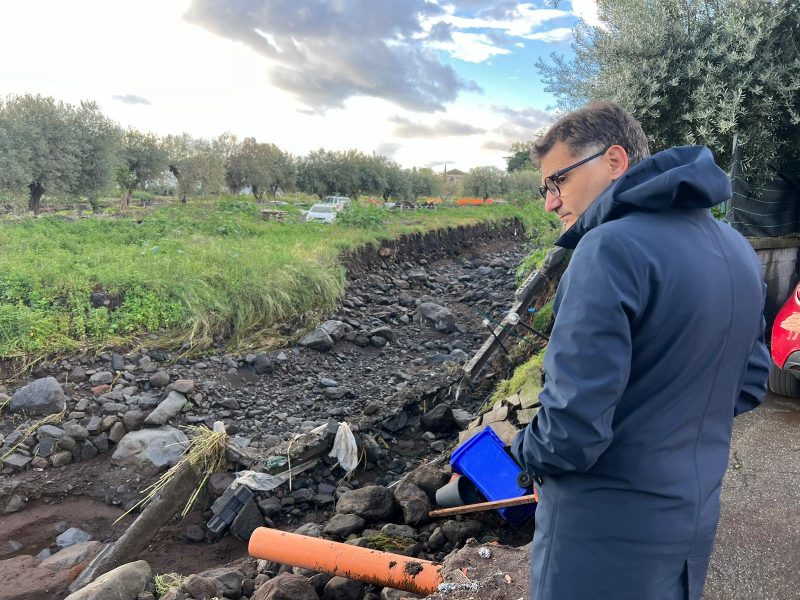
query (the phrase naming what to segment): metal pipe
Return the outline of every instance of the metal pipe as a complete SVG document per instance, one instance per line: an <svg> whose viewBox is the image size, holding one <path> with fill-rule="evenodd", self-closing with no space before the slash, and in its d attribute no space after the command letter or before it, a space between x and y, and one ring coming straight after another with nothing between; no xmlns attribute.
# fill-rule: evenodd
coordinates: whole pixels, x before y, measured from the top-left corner
<svg viewBox="0 0 800 600"><path fill-rule="evenodd" d="M377 585L424 595L433 594L443 581L441 573L442 566L429 561L282 531L259 526L251 535L248 550L251 557L300 567Z"/></svg>

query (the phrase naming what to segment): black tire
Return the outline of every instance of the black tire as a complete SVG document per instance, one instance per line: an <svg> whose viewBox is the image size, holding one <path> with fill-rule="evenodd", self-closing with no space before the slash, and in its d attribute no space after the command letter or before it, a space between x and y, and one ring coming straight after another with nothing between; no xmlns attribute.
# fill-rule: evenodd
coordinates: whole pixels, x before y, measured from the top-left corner
<svg viewBox="0 0 800 600"><path fill-rule="evenodd" d="M788 370L781 369L773 363L771 363L768 382L770 391L776 394L788 397L800 397L800 377Z"/></svg>

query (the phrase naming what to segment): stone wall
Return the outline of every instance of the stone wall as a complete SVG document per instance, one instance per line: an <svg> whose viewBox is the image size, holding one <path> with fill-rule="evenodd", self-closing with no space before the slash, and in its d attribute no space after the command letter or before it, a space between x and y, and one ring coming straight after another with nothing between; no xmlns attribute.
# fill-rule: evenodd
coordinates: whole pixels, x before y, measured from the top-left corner
<svg viewBox="0 0 800 600"><path fill-rule="evenodd" d="M766 317L768 330L769 330L776 315L798 281L798 255L800 251L800 239L762 238L749 239L761 261L765 281L767 285L767 298L764 312Z"/></svg>

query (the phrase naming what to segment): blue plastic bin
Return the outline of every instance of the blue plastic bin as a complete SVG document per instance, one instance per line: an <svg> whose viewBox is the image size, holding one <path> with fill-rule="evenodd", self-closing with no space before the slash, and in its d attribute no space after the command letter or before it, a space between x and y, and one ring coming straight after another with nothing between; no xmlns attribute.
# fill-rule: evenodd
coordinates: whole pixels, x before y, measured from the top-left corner
<svg viewBox="0 0 800 600"><path fill-rule="evenodd" d="M494 501L518 497L533 492L517 485L517 478L521 470L513 458L506 453L504 443L488 425L456 449L451 456L450 462L454 471L469 478L489 501ZM527 504L519 506L498 509L499 514L512 524L521 524L534 515L536 504Z"/></svg>

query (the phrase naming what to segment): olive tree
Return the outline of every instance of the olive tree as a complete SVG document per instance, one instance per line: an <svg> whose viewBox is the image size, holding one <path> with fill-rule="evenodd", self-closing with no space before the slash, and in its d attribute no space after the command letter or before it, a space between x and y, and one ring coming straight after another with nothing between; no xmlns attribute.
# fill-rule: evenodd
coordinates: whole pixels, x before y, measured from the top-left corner
<svg viewBox="0 0 800 600"><path fill-rule="evenodd" d="M229 158L226 167L226 178L229 188L233 191L239 191L248 186L258 202L263 202L264 194L268 193L274 198L279 190L287 190L295 185L296 177L295 165L292 156L273 144L259 143L253 138L245 138L242 143L233 152Z"/></svg>
<svg viewBox="0 0 800 600"><path fill-rule="evenodd" d="M540 60L537 64L549 91L555 95L561 109L571 109L592 100L610 100L619 103L635 115L650 138L654 151L675 145L708 144L721 164L729 164L733 139L736 134L745 151L743 170L754 181L769 175L773 163L800 160L800 4L795 0L766 0L758 3L739 0L598 0L600 27L581 23L574 30L573 59L553 54L550 63Z"/></svg>
<svg viewBox="0 0 800 600"><path fill-rule="evenodd" d="M203 139L194 138L188 134L177 136L169 135L164 139L163 144L168 156L168 168L177 181L176 193L182 202L186 202L187 197L220 193L225 185L226 165L226 158L213 143Z"/></svg>
<svg viewBox="0 0 800 600"><path fill-rule="evenodd" d="M470 170L464 178L464 189L465 193L481 198L485 200L491 196L503 193L505 182L505 173L496 167L477 167Z"/></svg>
<svg viewBox="0 0 800 600"><path fill-rule="evenodd" d="M99 111L98 106L92 102L83 102L77 107L38 95L9 96L0 103L0 183L8 191L18 192L26 188L29 194L28 208L36 214L40 213L42 196L46 193L95 197L109 185L112 175L112 163L118 139L118 128Z"/></svg>
<svg viewBox="0 0 800 600"><path fill-rule="evenodd" d="M157 136L151 133L143 133L130 127L123 135L116 175L117 183L123 191L123 196L121 202L121 208L126 211L129 206L131 195L135 189L141 188L149 181L159 178L168 169L168 153Z"/></svg>

